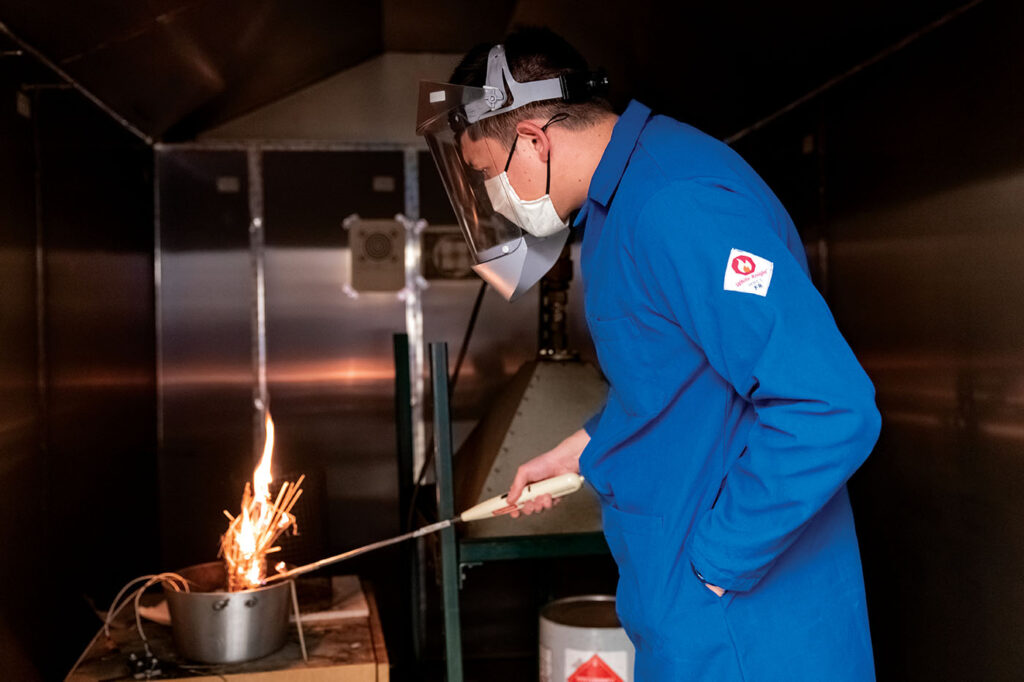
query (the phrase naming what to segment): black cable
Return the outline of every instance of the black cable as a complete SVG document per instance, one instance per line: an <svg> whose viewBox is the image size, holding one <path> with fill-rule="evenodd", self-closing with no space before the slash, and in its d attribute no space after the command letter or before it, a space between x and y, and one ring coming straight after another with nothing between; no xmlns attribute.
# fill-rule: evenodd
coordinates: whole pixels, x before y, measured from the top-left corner
<svg viewBox="0 0 1024 682"><path fill-rule="evenodd" d="M452 374L449 380L449 401L451 403L460 373L482 304L487 287L487 283L483 280L476 297ZM411 495L406 517L406 522L403 531L411 530L413 518L415 512L418 493L421 488L427 472L432 463L435 451L432 440L425 454L424 462L418 475Z"/></svg>
<svg viewBox="0 0 1024 682"><path fill-rule="evenodd" d="M461 368L467 353L469 342L473 332L487 286L486 281L482 281L479 289L468 324L466 329L449 384L449 393L450 399L454 392L460 373Z"/></svg>

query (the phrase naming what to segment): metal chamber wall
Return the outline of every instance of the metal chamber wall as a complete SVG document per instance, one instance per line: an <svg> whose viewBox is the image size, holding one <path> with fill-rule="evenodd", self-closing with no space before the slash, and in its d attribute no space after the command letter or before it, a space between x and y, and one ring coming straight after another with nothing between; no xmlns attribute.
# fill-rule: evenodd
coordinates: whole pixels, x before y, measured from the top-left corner
<svg viewBox="0 0 1024 682"><path fill-rule="evenodd" d="M152 152L146 145L132 137L75 91L58 86L26 56L0 57L0 318L0 541L5 556L0 569L0 676L6 679L61 678L100 625L86 598L103 608L126 579L156 568L155 390L152 255Z"/></svg>
<svg viewBox="0 0 1024 682"><path fill-rule="evenodd" d="M262 153L267 370L271 409L278 427L275 471L321 476L326 483L326 538L332 549L372 541L396 530L399 519L393 409L394 374L391 335L406 331L405 308L394 292L364 293L352 299L344 291L350 279L349 234L341 225L346 217L389 218L403 211L403 152L399 151L266 151ZM253 468L253 367L251 315L255 295L249 236L250 212L246 152L172 147L158 151L160 272L161 462L164 561L173 564L206 560L222 528L220 508L233 506ZM491 397L536 351L537 301L534 295L512 305L487 292L453 402L458 440L484 412ZM433 280L422 294L425 339L449 342L453 364L480 282L473 279ZM432 223L448 220L450 211L429 157L421 153L419 189L424 217ZM593 357L579 296L573 296L572 338L588 359ZM372 191L372 178L387 175L397 180L386 193Z"/></svg>
<svg viewBox="0 0 1024 682"><path fill-rule="evenodd" d="M988 2L737 145L786 203L818 258L819 278L838 323L876 385L885 426L875 452L851 483L863 559L879 680L1017 679L1024 664L1024 589L1019 578L1024 568L1024 524L1019 505L1024 473L1024 297L1018 274L1024 251L1024 89L1024 55L1019 46L1024 14L1018 3Z"/></svg>
<svg viewBox="0 0 1024 682"><path fill-rule="evenodd" d="M354 213L365 219L389 219L409 209L408 183L415 183L415 210L432 225L452 223L451 210L428 154L415 154L417 172L410 172L405 149L282 149L260 149L265 320L266 370L270 409L276 423L275 476L304 473L323 494L307 519L298 519L303 536L315 535L323 556L396 534L407 512L399 508L394 399L393 334L406 332L406 306L394 292L362 292L357 299L347 296L352 255L343 221ZM250 237L250 178L246 149L171 145L158 149L159 243L160 489L163 566L173 568L212 559L225 524L220 509L235 507L255 464L253 435L254 391L259 369L253 363L255 284ZM531 295L512 305L490 291L485 297L454 396L455 439L460 440L483 414L495 394L537 350L538 299ZM424 340L448 342L453 365L481 283L475 279L432 279L421 295ZM395 585L408 580L396 551L386 550L349 562L342 570L363 573L387 589L377 590L386 628L402 627L410 617ZM580 296L575 295L573 339L591 358Z"/></svg>
<svg viewBox="0 0 1024 682"><path fill-rule="evenodd" d="M44 554L41 544L34 541L38 532L37 524L21 522L22 518L41 519L45 512L44 488L46 479L46 468L40 457L41 418L37 388L36 275L36 243L33 128L31 121L19 115L13 107L1 107L0 112L0 230L0 488L6 492L0 498L0 547L21 548L21 557L15 561L4 561L0 570L0 580L6 585L30 585L38 591L45 584L42 577L34 578ZM8 587L6 592L20 594L21 598L4 599L0 611L0 657L16 672L32 675L31 657L39 643L26 636L24 625L28 622L37 627L43 619L33 615L35 605L29 596L30 590L12 590ZM6 102L14 101L20 75L8 60L0 60L0 97Z"/></svg>

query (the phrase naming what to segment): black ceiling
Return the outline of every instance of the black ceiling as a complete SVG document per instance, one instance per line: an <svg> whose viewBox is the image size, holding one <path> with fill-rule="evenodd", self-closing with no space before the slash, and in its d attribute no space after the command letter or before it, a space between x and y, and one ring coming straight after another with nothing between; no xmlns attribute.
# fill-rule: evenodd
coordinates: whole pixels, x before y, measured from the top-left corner
<svg viewBox="0 0 1024 682"><path fill-rule="evenodd" d="M620 107L631 95L722 137L736 131L968 0L781 0L771 3L754 0L693 0L670 3L648 0L571 2L563 0L366 0L0 0L0 22L140 130L156 139L181 140L386 51L462 52L477 42L498 41L508 28L517 23L544 24L565 35L596 65L605 65L613 78L612 98Z"/></svg>

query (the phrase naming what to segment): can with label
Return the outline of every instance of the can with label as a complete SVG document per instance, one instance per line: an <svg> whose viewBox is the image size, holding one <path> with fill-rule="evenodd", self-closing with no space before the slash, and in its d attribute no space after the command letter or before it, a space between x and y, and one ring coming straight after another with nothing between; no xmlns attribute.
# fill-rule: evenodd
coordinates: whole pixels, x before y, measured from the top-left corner
<svg viewBox="0 0 1024 682"><path fill-rule="evenodd" d="M607 595L583 595L554 601L543 607L540 616L540 682L633 682L634 648L618 621L615 610L615 597Z"/></svg>

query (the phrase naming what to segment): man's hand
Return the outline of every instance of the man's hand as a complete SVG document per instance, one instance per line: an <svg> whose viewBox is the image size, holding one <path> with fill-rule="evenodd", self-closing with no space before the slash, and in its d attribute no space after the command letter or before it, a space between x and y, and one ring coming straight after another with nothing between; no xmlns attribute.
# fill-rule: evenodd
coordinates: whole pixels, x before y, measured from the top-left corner
<svg viewBox="0 0 1024 682"><path fill-rule="evenodd" d="M591 438L584 429L580 429L551 450L531 459L518 468L506 500L514 505L528 484L562 474L579 472L579 458ZM559 499L552 500L551 495L544 495L524 504L523 509L509 513L514 518L518 518L520 511L527 515L547 509L558 503Z"/></svg>
<svg viewBox="0 0 1024 682"><path fill-rule="evenodd" d="M717 586L709 584L710 583L705 583L705 586L711 591L718 597L722 597L726 590Z"/></svg>

